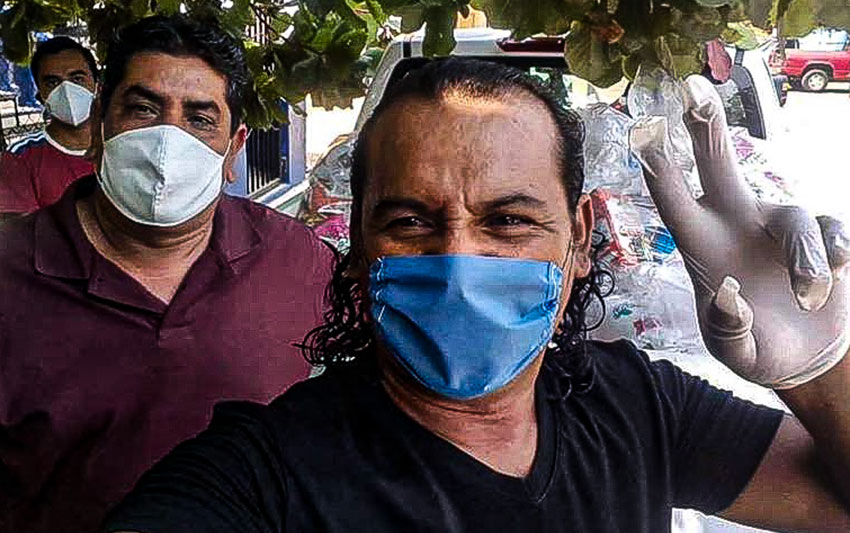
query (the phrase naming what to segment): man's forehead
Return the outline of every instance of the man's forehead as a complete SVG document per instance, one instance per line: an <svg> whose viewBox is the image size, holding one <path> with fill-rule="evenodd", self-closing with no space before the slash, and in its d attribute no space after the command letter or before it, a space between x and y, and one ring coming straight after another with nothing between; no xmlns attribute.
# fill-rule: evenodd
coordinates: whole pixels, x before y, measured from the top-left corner
<svg viewBox="0 0 850 533"><path fill-rule="evenodd" d="M543 103L529 96L517 98L482 99L462 98L437 102L419 101L401 102L387 110L375 125L369 148L371 188L380 195L395 195L404 190L417 196L440 195L455 193L474 193L479 197L496 197L521 190L530 195L547 194L553 187L561 188L557 126Z"/></svg>
<svg viewBox="0 0 850 533"><path fill-rule="evenodd" d="M63 50L57 53L45 56L40 66L40 75L51 74L63 74L69 70L84 69L86 73L90 73L90 67L83 54L78 50Z"/></svg>
<svg viewBox="0 0 850 533"><path fill-rule="evenodd" d="M194 56L177 56L156 52L142 52L131 57L127 64L121 86L126 87L143 87L148 91L166 98L195 101L202 100L224 102L226 95L226 77L216 71L201 58Z"/></svg>

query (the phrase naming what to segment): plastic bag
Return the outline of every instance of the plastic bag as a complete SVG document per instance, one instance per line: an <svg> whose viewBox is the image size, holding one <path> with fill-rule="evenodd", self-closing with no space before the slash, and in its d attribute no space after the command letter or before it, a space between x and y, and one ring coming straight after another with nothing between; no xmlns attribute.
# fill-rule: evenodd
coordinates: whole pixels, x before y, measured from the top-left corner
<svg viewBox="0 0 850 533"><path fill-rule="evenodd" d="M629 131L634 122L629 116L614 109L606 104L600 103L578 110L585 124L586 136L584 149L585 155L585 191L601 187L616 189L622 193L636 195L646 193L640 164L629 148Z"/></svg>
<svg viewBox="0 0 850 533"><path fill-rule="evenodd" d="M629 112L634 119L657 116L666 117L674 161L683 171L687 184L695 198L702 196L703 191L698 178L693 150L692 141L683 120L684 106L681 84L660 67L646 68L642 65L639 69L627 98Z"/></svg>

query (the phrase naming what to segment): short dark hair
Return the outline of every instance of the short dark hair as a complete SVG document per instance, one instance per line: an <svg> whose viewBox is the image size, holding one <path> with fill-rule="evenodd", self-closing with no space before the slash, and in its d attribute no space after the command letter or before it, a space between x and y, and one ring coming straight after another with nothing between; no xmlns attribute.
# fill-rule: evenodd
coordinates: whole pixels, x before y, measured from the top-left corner
<svg viewBox="0 0 850 533"><path fill-rule="evenodd" d="M309 332L300 346L308 362L332 369L359 363L370 363L374 351L375 331L366 317L367 291L350 273L364 266L364 245L360 229L364 193L368 180L368 144L376 123L387 110L400 102L415 99L438 101L452 94L481 99L509 99L527 95L542 102L553 118L557 129L561 179L565 185L569 209L574 213L584 185L584 126L578 114L563 107L552 93L527 73L495 62L456 58L431 61L421 68L411 71L388 89L359 134L353 156L351 178L352 203L351 212L351 248L347 254L338 257L326 296L330 308L324 315L325 323ZM544 362L552 368L557 377L558 399L566 398L573 392L585 392L591 387L594 379L594 367L586 349L587 332L599 326L599 322L588 325L587 312L595 300L601 304L603 319L605 311L604 297L613 290L613 278L596 259L596 254L606 243L596 240L592 246L591 269L588 276L574 281L561 326L553 337L554 347L550 347Z"/></svg>
<svg viewBox="0 0 850 533"><path fill-rule="evenodd" d="M225 76L227 82L226 101L231 114L231 133L235 132L242 120L244 97L248 82L248 72L243 43L225 32L213 21L201 21L182 15L148 17L123 28L116 33L108 48L101 89L102 113L106 112L114 92L125 76L127 64L134 55L145 52L158 52L176 56L193 56L201 59L217 72Z"/></svg>
<svg viewBox="0 0 850 533"><path fill-rule="evenodd" d="M98 77L98 64L93 54L90 50L71 38L66 36L58 36L42 42L37 45L31 61L30 67L34 80L38 84L41 66L45 58L58 54L65 51L75 51L81 54L86 62L93 78L96 81Z"/></svg>

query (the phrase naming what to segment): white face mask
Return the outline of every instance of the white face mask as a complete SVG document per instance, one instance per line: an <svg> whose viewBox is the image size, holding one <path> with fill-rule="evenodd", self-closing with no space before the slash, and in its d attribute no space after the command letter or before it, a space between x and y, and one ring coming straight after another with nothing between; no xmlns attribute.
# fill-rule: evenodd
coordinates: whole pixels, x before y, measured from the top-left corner
<svg viewBox="0 0 850 533"><path fill-rule="evenodd" d="M75 127L85 122L89 119L92 102L94 98L94 94L86 88L69 81L64 81L52 90L46 99L45 103L51 115L58 120Z"/></svg>
<svg viewBox="0 0 850 533"><path fill-rule="evenodd" d="M192 219L213 203L220 195L224 185L223 170L224 155L220 155L196 137L173 125L162 125L127 131L104 141L101 168L98 176L103 193L123 215L139 224L162 227L172 227Z"/></svg>

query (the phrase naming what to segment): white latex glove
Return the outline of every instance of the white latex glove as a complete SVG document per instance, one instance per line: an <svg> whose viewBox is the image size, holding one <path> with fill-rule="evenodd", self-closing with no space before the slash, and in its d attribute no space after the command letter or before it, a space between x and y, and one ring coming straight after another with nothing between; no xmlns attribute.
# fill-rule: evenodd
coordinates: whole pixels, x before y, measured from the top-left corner
<svg viewBox="0 0 850 533"><path fill-rule="evenodd" d="M682 171L671 162L666 119L659 117L642 118L631 130L631 147L644 166L647 184L660 213L679 246L694 287L700 327L704 341L712 354L745 379L776 389L790 388L806 383L829 370L844 357L850 347L850 284L841 279L850 259L850 240L840 222L828 217L813 218L802 209L761 203L742 177L738 175L735 150L728 132L723 104L712 84L700 76L693 76L684 83L686 124L692 137L699 175L706 195L696 201L684 181Z"/></svg>

